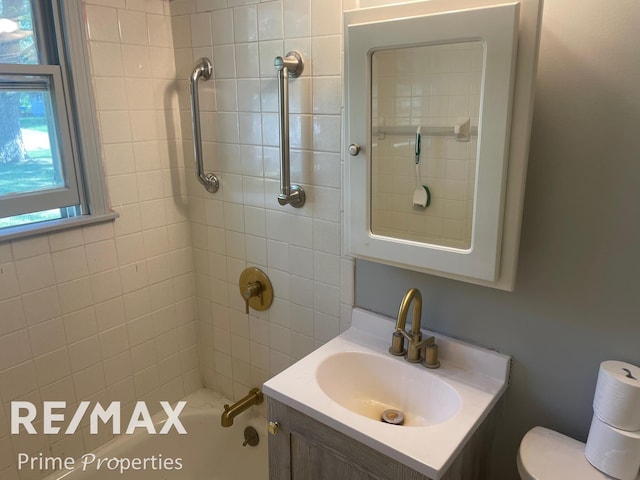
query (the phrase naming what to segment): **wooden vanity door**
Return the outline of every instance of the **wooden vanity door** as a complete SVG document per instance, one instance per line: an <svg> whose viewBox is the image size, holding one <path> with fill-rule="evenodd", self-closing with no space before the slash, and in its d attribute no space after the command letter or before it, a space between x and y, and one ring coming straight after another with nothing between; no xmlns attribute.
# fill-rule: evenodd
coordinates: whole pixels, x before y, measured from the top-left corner
<svg viewBox="0 0 640 480"><path fill-rule="evenodd" d="M277 434L269 436L269 480L430 480L425 476L414 471L394 460L311 418L272 399L268 399L268 417L270 421L277 421L280 425Z"/></svg>

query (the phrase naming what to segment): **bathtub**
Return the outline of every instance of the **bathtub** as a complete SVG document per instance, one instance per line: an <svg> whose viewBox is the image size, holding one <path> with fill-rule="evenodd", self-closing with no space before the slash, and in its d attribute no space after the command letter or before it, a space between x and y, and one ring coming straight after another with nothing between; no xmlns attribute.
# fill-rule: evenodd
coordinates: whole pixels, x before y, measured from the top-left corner
<svg viewBox="0 0 640 480"><path fill-rule="evenodd" d="M73 470L62 470L46 478L46 480L239 480L253 479L268 480L267 439L266 423L261 408L264 404L250 409L235 418L233 426L226 428L221 427L220 419L224 403L231 403L223 397L209 390L200 390L184 398L188 402L178 418L188 433L181 435L172 430L168 435L150 435L145 431L138 431L131 435L121 435L98 449L76 460ZM259 433L259 443L255 446L243 446L244 428L252 425ZM162 424L162 416L154 417L154 423ZM136 458L139 469L134 469L133 463Z"/></svg>

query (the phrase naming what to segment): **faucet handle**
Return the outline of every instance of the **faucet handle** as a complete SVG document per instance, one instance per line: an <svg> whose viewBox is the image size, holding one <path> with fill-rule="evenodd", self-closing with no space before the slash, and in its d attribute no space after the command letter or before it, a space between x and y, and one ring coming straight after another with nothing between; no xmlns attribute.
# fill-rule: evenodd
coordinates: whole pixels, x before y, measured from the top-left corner
<svg viewBox="0 0 640 480"><path fill-rule="evenodd" d="M397 356L401 356L406 355L407 351L404 347L405 332L400 330L395 330L392 335L392 341L391 346L388 351L393 355Z"/></svg>
<svg viewBox="0 0 640 480"><path fill-rule="evenodd" d="M427 368L436 369L440 367L440 362L438 359L438 344L433 343L426 346L425 351L425 359L422 364Z"/></svg>
<svg viewBox="0 0 640 480"><path fill-rule="evenodd" d="M262 294L263 290L262 284L258 281L254 281L256 282L251 282L247 284L246 288L243 293L243 297L245 300L245 307L246 305L245 313L249 315L249 302L252 297L260 297L260 304L263 305L264 303Z"/></svg>
<svg viewBox="0 0 640 480"><path fill-rule="evenodd" d="M239 285L240 293L245 302L245 311L248 315L250 306L256 310L264 310L270 307L273 300L273 288L269 279L265 273L256 267L249 267L240 274Z"/></svg>

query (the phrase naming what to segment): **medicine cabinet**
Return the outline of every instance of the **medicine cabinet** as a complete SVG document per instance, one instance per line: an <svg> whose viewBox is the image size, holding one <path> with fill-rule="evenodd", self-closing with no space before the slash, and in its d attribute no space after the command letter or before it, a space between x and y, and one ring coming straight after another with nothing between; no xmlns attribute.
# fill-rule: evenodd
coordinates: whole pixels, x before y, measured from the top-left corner
<svg viewBox="0 0 640 480"><path fill-rule="evenodd" d="M541 11L539 0L505 3L489 0L431 0L347 11L344 16L345 90L345 242L347 251L353 256L510 291L514 289L533 101Z"/></svg>

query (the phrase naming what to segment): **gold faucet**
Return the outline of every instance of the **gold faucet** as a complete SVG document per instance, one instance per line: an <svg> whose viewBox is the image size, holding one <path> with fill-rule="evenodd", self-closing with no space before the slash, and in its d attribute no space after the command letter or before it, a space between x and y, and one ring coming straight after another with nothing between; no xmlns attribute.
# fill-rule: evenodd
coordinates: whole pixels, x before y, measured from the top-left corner
<svg viewBox="0 0 640 480"><path fill-rule="evenodd" d="M224 405L224 412L221 417L221 423L222 427L228 427L232 426L234 417L243 412L252 406L262 403L264 397L262 391L257 387L250 390L248 395L242 398L242 399L230 406L227 404Z"/></svg>
<svg viewBox="0 0 640 480"><path fill-rule="evenodd" d="M400 305L396 323L395 330L392 335L392 344L389 350L392 355L400 356L405 355L406 360L412 363L418 363L422 361L425 366L429 368L438 368L440 365L437 355L438 350L433 335L423 340L421 330L422 296L419 290L415 288L411 288L406 293ZM411 332L406 332L406 324L408 312L412 301L414 305ZM405 351L404 344L405 337L408 341L408 347Z"/></svg>

